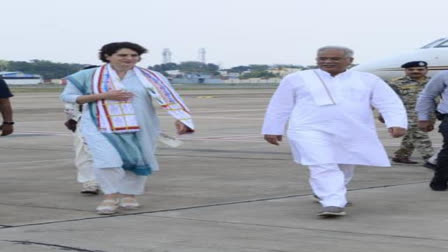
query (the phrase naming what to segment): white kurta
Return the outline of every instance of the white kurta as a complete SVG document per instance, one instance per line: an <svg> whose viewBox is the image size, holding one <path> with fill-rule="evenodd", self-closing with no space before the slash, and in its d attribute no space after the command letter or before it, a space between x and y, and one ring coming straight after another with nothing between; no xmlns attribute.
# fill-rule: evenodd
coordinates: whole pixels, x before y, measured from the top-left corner
<svg viewBox="0 0 448 252"><path fill-rule="evenodd" d="M332 98L336 104L324 105L317 105L309 85L323 85L319 80L314 83L306 83L299 72L288 75L281 82L271 100L266 113L262 134L277 135L284 135L286 125L289 119L287 133L294 159L298 163L305 165L334 164L347 164L377 166L390 166L389 160L376 132L372 107L376 108L384 117L387 127L398 127L407 128L407 118L405 109L400 99L396 94L384 81L372 74L348 70L333 77L327 72L320 70L305 70L309 71L315 71L325 83Z"/></svg>

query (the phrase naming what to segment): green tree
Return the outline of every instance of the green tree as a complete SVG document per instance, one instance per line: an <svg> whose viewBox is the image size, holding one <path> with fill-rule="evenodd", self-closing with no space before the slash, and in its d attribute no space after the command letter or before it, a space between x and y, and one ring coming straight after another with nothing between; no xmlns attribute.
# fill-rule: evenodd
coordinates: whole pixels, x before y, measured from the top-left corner
<svg viewBox="0 0 448 252"><path fill-rule="evenodd" d="M167 63L163 64L158 64L148 68L151 69L155 71L162 72L168 71L171 70L175 70L179 69L179 66L175 63Z"/></svg>
<svg viewBox="0 0 448 252"><path fill-rule="evenodd" d="M276 64L278 65L274 65L274 67L281 68L291 68L300 69L304 69L305 67L301 65L285 64Z"/></svg>
<svg viewBox="0 0 448 252"><path fill-rule="evenodd" d="M199 73L216 74L217 70L219 70L219 66L211 63L207 64L201 63L203 62L193 61L188 61L186 62L181 62L179 65L179 70L186 73Z"/></svg>
<svg viewBox="0 0 448 252"><path fill-rule="evenodd" d="M265 71L269 69L271 67L268 65L262 65L253 64L249 65L251 71Z"/></svg>
<svg viewBox="0 0 448 252"><path fill-rule="evenodd" d="M219 67L218 65L210 63L209 62L206 66L206 71L211 74L216 75L220 74L218 73Z"/></svg>
<svg viewBox="0 0 448 252"><path fill-rule="evenodd" d="M250 67L248 66L235 66L237 67L233 67L229 69L228 68L228 72L236 73L240 73L250 70Z"/></svg>
<svg viewBox="0 0 448 252"><path fill-rule="evenodd" d="M8 61L2 60L0 60L0 71L4 71L8 69L8 63L9 65Z"/></svg>
<svg viewBox="0 0 448 252"><path fill-rule="evenodd" d="M275 74L267 71L251 71L251 72L243 74L240 78L240 79L257 78L265 79L277 77L279 76Z"/></svg>
<svg viewBox="0 0 448 252"><path fill-rule="evenodd" d="M45 60L31 60L30 62L20 61L9 61L7 67L7 71L18 71L26 73L35 74L39 74L45 79L55 79L62 78L81 69L86 65L82 64L56 63Z"/></svg>

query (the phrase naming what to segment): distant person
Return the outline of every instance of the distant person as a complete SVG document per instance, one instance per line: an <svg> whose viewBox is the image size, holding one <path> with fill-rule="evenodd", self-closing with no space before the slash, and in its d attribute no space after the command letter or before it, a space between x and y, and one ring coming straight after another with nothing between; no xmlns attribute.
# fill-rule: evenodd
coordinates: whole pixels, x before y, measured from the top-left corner
<svg viewBox="0 0 448 252"><path fill-rule="evenodd" d="M14 130L13 112L12 107L10 101L10 99L13 95L10 91L5 81L1 78L0 79L0 110L2 117L3 121L0 127L1 132L1 136L6 136L12 134Z"/></svg>
<svg viewBox="0 0 448 252"><path fill-rule="evenodd" d="M193 132L194 127L189 110L164 76L157 72L135 66L147 50L138 44L127 42L117 42L104 45L100 50L99 57L106 64L98 68L82 70L67 77L67 85L61 95L62 100L69 103L88 104L82 115L80 126L92 157L95 177L104 195L104 199L96 209L99 214L115 214L120 206L123 209L134 209L140 206L135 196L144 193L147 176L159 169L155 154L159 133L160 135L159 121L152 103L154 101L176 119L175 124L178 134Z"/></svg>
<svg viewBox="0 0 448 252"><path fill-rule="evenodd" d="M65 107L64 111L67 117L67 121L64 123L67 128L74 133L75 166L77 169L77 181L82 184L81 194L90 195L97 195L99 192L99 186L95 178L93 167L93 163L91 155L89 152L87 144L84 139L80 127L77 127L80 122L82 110L82 105L75 104L71 103L65 103ZM95 68L99 66L92 65L82 68L85 69Z"/></svg>
<svg viewBox="0 0 448 252"><path fill-rule="evenodd" d="M319 49L316 58L319 69L300 71L289 75L284 78L271 99L266 113L262 132L266 141L277 146L282 139L288 120L287 134L295 162L309 167L310 173L309 181L314 194L320 201L322 208L318 215L323 216L338 216L345 215L347 185L353 177L355 165L378 166L391 166L388 157L377 135L372 107L377 109L384 117L391 137L402 137L406 132L407 122L406 111L401 101L394 91L384 82L376 76L368 73L353 71L347 69L353 60L353 52L350 48L335 46L327 46Z"/></svg>
<svg viewBox="0 0 448 252"><path fill-rule="evenodd" d="M430 184L431 189L435 191L443 191L447 190L448 174L448 71L442 71L435 76L428 82L423 90L420 94L416 105L416 109L418 116L418 127L425 132L431 132L434 128L435 121L432 117L433 112L437 110L437 118L441 120L441 124L439 126L439 131L443 137L443 145L437 157L437 167L435 168L435 172ZM439 97L442 98L436 108L436 102Z"/></svg>
<svg viewBox="0 0 448 252"><path fill-rule="evenodd" d="M429 162L430 157L434 155L434 150L431 141L426 132L424 132L418 128L418 121L417 114L415 110L415 106L417 102L418 94L422 91L429 79L427 75L428 70L426 61L412 61L406 63L401 66L405 72L405 76L396 79L389 82L390 86L396 91L402 100L406 109L408 117L408 128L407 133L402 140L400 148L395 152L392 161L399 163L410 164L416 164L419 163L410 159L415 148L419 152L425 162Z"/></svg>

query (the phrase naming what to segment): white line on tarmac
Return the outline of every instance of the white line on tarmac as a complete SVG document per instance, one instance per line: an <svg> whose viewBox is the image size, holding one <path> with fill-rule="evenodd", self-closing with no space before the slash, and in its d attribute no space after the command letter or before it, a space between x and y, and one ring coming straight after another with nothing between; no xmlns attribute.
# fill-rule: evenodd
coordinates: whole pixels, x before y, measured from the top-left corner
<svg viewBox="0 0 448 252"><path fill-rule="evenodd" d="M189 138L185 138L181 140L186 141L204 141L223 142L238 142L257 143L261 143L265 141L261 139L260 136L256 136L258 137L209 137ZM261 140L256 140L259 139Z"/></svg>
<svg viewBox="0 0 448 252"><path fill-rule="evenodd" d="M231 112L248 112L259 111L263 112L267 110L264 108L262 109L242 109L224 110L193 110L192 112L193 116L195 113L214 113Z"/></svg>
<svg viewBox="0 0 448 252"><path fill-rule="evenodd" d="M255 143L262 143L265 141L261 140L258 141L254 140L251 141L249 140L240 139L242 140L234 139L187 139L184 141L205 141L222 142L238 142Z"/></svg>
<svg viewBox="0 0 448 252"><path fill-rule="evenodd" d="M179 139L186 141L206 141L237 142L242 142L255 143L264 142L263 140L259 141L251 141L245 140L243 139L256 138L260 137L260 135L255 135L251 136L245 135L226 135L224 136L217 136L201 137L195 138L197 137L180 137ZM27 135L28 134L32 135L33 134L45 134L61 136L72 136L72 134L70 133L55 132L39 131L30 131L26 132L17 132L15 133Z"/></svg>
<svg viewBox="0 0 448 252"><path fill-rule="evenodd" d="M43 122L42 120L34 121L21 120L17 122L17 124L21 124L32 123L39 122ZM48 120L43 121L46 123L53 122L51 123L56 122L64 122L61 120L52 120L54 121Z"/></svg>
<svg viewBox="0 0 448 252"><path fill-rule="evenodd" d="M204 141L225 142L241 142L256 143L260 143L265 141L261 139L262 136L258 134L245 134L243 135L225 135L215 136L217 135L209 136L201 136L197 137L193 136L183 136L179 137L180 140L185 141ZM256 140L256 139L260 139L261 140Z"/></svg>
<svg viewBox="0 0 448 252"><path fill-rule="evenodd" d="M66 136L70 136L74 135L71 133L61 132L43 131L42 131L15 131L16 134L20 134L24 135L31 134L29 135L38 134L48 134L53 135Z"/></svg>
<svg viewBox="0 0 448 252"><path fill-rule="evenodd" d="M252 137L261 136L261 134L241 134L239 135L217 135L207 136L203 136L195 137L198 135L183 135L178 139L182 139L196 138L194 139L201 138L225 138L229 137L244 138L248 138Z"/></svg>
<svg viewBox="0 0 448 252"><path fill-rule="evenodd" d="M52 159L42 160L24 161L18 161L8 162L4 162L0 163L3 165L12 164L29 164L45 162L45 163L58 161L62 161L73 160L73 158L67 158L65 159Z"/></svg>
<svg viewBox="0 0 448 252"><path fill-rule="evenodd" d="M199 116L195 115L194 117L193 115L193 119L215 119L232 120L264 120L264 118L262 117L257 118L239 117L223 117L205 116ZM162 117L172 117L167 115L165 116Z"/></svg>

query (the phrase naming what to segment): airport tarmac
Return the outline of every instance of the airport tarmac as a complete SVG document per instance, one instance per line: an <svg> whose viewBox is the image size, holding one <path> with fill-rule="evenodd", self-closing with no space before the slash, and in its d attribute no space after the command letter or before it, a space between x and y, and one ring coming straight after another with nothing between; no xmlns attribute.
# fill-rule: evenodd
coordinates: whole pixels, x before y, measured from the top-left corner
<svg viewBox="0 0 448 252"><path fill-rule="evenodd" d="M75 168L73 164L72 135L63 125L65 118L57 93L16 93L12 100L16 124L14 135L0 138L0 252L39 251L131 252L287 252L422 252L448 251L448 192L433 192L427 186L433 172L419 165L394 165L389 168L357 167L348 195L354 206L347 208L347 216L335 219L323 219L316 216L320 206L313 199L307 180L308 173L306 168L293 163L287 142L278 147L265 143L260 133L265 108L274 89L211 89L180 91L192 111L197 129L195 134L182 137L185 144L175 149L161 145L157 154L161 170L150 177L147 186L147 193L139 198L142 209L124 212L111 216L98 216L94 210L102 196L84 196L79 193L80 186L75 180ZM391 139L383 125L378 123L379 134L390 155L399 145L400 139ZM173 118L159 110L162 127L167 134L174 134ZM441 138L437 132L431 132L435 147L440 147ZM414 158L421 162L417 153Z"/></svg>

